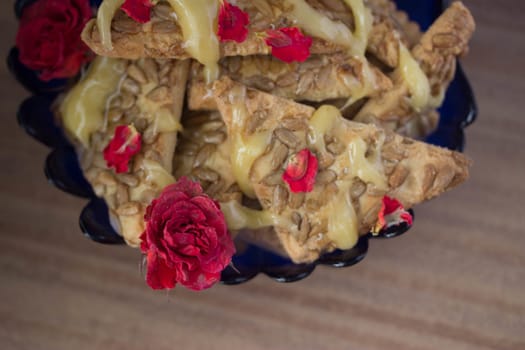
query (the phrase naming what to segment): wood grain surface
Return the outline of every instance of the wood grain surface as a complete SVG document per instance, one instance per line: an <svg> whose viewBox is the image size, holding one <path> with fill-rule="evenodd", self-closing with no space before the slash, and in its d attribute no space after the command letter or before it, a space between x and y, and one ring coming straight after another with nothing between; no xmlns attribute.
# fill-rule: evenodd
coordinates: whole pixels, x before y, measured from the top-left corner
<svg viewBox="0 0 525 350"><path fill-rule="evenodd" d="M320 267L306 280L290 284L279 284L262 275L241 286L218 286L201 293L192 293L179 288L169 293L149 291L139 270L140 253L132 248L97 245L81 236L77 220L85 201L62 193L46 183L42 170L48 150L24 134L16 124L15 115L18 105L27 95L8 73L4 64L0 68L1 129L0 139L0 348L37 350L150 349L360 349L442 350L447 349L525 349L525 141L525 69L522 62L525 55L525 1L470 0L466 2L476 17L478 28L464 65L476 92L480 111L478 121L467 130L467 153L474 161L471 179L458 189L418 208L416 225L407 235L391 240L372 242L367 258L355 267L340 269ZM11 1L1 1L1 57L5 57L14 40L16 27Z"/></svg>

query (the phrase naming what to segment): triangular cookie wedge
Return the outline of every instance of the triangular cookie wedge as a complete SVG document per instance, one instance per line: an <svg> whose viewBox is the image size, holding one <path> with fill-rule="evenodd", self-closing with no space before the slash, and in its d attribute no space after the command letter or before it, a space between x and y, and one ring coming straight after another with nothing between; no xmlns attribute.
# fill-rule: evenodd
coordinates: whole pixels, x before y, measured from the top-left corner
<svg viewBox="0 0 525 350"><path fill-rule="evenodd" d="M263 208L273 219L275 229L286 251L295 262L309 262L318 258L320 254L337 248L346 249L351 248L362 234L369 232L377 223L377 218L384 196L395 198L407 208L434 197L464 181L468 176L469 162L462 154L409 139L373 126L352 122L342 118L337 110L329 105L316 109L248 88L224 77L213 85L217 104L231 136L233 145L231 159L237 180L245 194L257 196ZM283 173L302 149L308 149L318 160L318 168L312 192L292 193L288 184L283 179ZM257 119L256 128L248 125Z"/></svg>
<svg viewBox="0 0 525 350"><path fill-rule="evenodd" d="M121 234L129 245L137 246L141 243L139 237L143 230L143 218L146 207L160 192L164 187L174 181L172 170L172 161L177 139L177 133L180 129L180 120L188 74L189 60L183 61L143 59L136 61L130 61L99 57L91 64L87 73L81 81L68 92L59 108L60 115L65 128L77 148L84 173L97 195L105 199ZM135 155L128 166L128 170L117 174L114 168L108 168L102 152L114 136L116 128L121 125L129 125L141 135L142 145L139 153Z"/></svg>
<svg viewBox="0 0 525 350"><path fill-rule="evenodd" d="M318 102L330 99L344 98L355 101L365 97L374 96L391 88L393 83L377 68L369 64L366 59L342 54L316 55L301 63L288 64L269 56L259 56L231 57L223 59L220 64L221 70L221 76L226 76L245 85L282 97L294 100ZM188 108L195 110L216 110L215 100L210 92L210 88L205 81L202 66L195 62L191 75L188 93Z"/></svg>
<svg viewBox="0 0 525 350"><path fill-rule="evenodd" d="M407 134L413 123L413 119L425 115L441 105L447 88L454 76L457 58L468 50L468 43L476 26L469 10L460 2L453 2L449 8L440 16L423 36L420 41L410 52L406 47L402 47L399 53L400 65L393 74L394 88L369 100L355 118L356 121L376 124L388 129Z"/></svg>

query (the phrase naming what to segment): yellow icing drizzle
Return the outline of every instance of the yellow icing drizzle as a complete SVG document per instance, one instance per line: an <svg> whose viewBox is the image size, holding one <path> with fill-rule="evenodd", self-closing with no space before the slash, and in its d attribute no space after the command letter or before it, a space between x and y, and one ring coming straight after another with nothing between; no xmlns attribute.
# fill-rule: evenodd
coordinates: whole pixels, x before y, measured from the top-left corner
<svg viewBox="0 0 525 350"><path fill-rule="evenodd" d="M206 80L208 83L218 78L219 72L218 61L220 57L219 42L215 32L215 26L218 9L218 0L167 0L176 12L178 21L182 29L185 42L185 48L190 55L205 66Z"/></svg>
<svg viewBox="0 0 525 350"><path fill-rule="evenodd" d="M142 197L145 192L149 190L153 190L159 192L167 186L175 182L174 177L159 163L155 161L148 159L143 159L140 167L145 173L145 181L135 187L130 187L130 199L133 201L143 201Z"/></svg>
<svg viewBox="0 0 525 350"><path fill-rule="evenodd" d="M114 16L120 7L124 4L125 0L104 0L101 4L98 10L97 17L97 26L100 34L102 46L107 50L111 50L113 48L112 44L111 33L111 24Z"/></svg>
<svg viewBox="0 0 525 350"><path fill-rule="evenodd" d="M399 63L398 71L401 75L406 83L411 94L410 102L412 107L419 113L424 108L428 106L430 97L430 85L427 77L419 65L412 56L408 49L402 44L400 44Z"/></svg>
<svg viewBox="0 0 525 350"><path fill-rule="evenodd" d="M275 221L270 212L255 210L245 207L235 201L230 201L219 204L225 217L229 230L252 229L257 229L274 225L274 221Z"/></svg>
<svg viewBox="0 0 525 350"><path fill-rule="evenodd" d="M79 83L70 90L63 101L60 107L60 111L65 129L73 136L81 142L83 146L88 147L91 133L104 127L104 113L106 106L106 102L110 95L116 91L120 80L125 71L125 62L118 59L103 57L97 57L90 66L86 74Z"/></svg>

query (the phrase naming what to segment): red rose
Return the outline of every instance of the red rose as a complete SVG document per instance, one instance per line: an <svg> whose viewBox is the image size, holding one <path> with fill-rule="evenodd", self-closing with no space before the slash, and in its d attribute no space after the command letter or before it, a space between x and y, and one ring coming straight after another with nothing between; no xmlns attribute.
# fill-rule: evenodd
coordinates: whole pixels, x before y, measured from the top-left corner
<svg viewBox="0 0 525 350"><path fill-rule="evenodd" d="M40 72L40 79L46 81L56 78L65 78L75 76L79 71L82 65L89 60L89 51L86 45L81 40L80 35L86 23L92 16L92 11L88 0L39 0L27 7L22 14L16 40L16 44L19 50L19 58L22 63L29 68Z"/></svg>
<svg viewBox="0 0 525 350"><path fill-rule="evenodd" d="M229 264L235 251L234 244L228 231L224 216L220 209L219 204L205 194L199 184L182 176L178 182L165 188L159 197L148 206L145 216L146 226L145 232L141 236L141 249L147 258L147 272L146 279L149 286L154 289L172 289L178 283L192 290L201 290L210 287L220 280L221 271Z"/></svg>

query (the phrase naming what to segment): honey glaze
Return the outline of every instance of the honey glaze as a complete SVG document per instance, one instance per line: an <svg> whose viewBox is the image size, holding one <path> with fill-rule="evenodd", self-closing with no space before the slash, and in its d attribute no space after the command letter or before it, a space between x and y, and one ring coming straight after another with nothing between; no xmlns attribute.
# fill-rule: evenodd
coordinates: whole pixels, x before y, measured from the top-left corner
<svg viewBox="0 0 525 350"><path fill-rule="evenodd" d="M430 86L428 78L422 70L417 61L413 57L408 49L402 44L400 44L399 55L399 65L395 74L399 74L407 85L409 91L411 95L410 100L411 106L418 112L428 106L430 101ZM439 102L439 100L435 100L434 103Z"/></svg>
<svg viewBox="0 0 525 350"><path fill-rule="evenodd" d="M274 225L275 221L270 212L262 210L261 211L248 208L243 206L236 201L231 201L227 202L219 203L226 220L229 230L252 229L257 229Z"/></svg>
<svg viewBox="0 0 525 350"><path fill-rule="evenodd" d="M63 124L68 133L80 142L85 148L89 147L91 133L104 127L104 115L108 98L117 90L119 82L126 69L126 61L117 59L98 56L91 64L84 77L69 91L61 104L59 109Z"/></svg>
<svg viewBox="0 0 525 350"><path fill-rule="evenodd" d="M194 58L205 66L205 79L209 83L218 78L219 72L218 62L220 57L219 42L215 30L218 11L219 1L215 0L166 0L175 11L177 16L178 22L181 27L185 42L184 45L187 52Z"/></svg>
<svg viewBox="0 0 525 350"><path fill-rule="evenodd" d="M271 132L263 132L255 133L249 136L244 135L245 122L249 119L245 104L246 87L234 87L230 93L229 98L232 105L232 123L231 132L232 146L231 161L232 171L237 182L243 193L252 198L256 198L255 193L249 177L250 171L256 159L262 155L270 143L271 137Z"/></svg>
<svg viewBox="0 0 525 350"><path fill-rule="evenodd" d="M111 25L113 18L122 5L124 4L125 0L104 0L100 5L97 14L97 26L100 34L101 42L104 48L109 51L113 48L112 44L111 33Z"/></svg>

